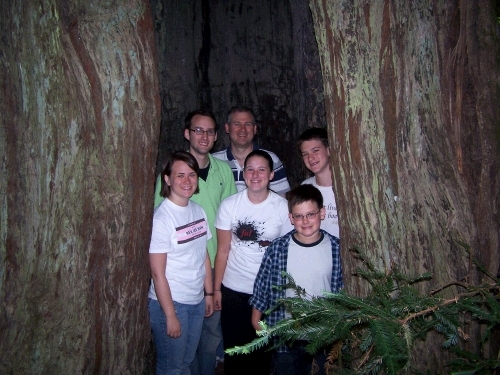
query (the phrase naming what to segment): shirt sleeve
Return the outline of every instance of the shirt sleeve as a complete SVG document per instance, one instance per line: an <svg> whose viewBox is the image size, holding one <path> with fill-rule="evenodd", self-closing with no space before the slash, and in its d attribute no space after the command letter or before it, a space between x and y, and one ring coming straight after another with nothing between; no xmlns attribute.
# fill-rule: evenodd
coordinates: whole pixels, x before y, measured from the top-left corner
<svg viewBox="0 0 500 375"><path fill-rule="evenodd" d="M161 191L161 175L162 174L158 175L155 185L154 205L154 208L158 207L165 198L160 195Z"/></svg>
<svg viewBox="0 0 500 375"><path fill-rule="evenodd" d="M331 288L333 293L337 293L344 288L342 268L340 252L340 240L334 236L330 236L330 239L332 247L332 269Z"/></svg>
<svg viewBox="0 0 500 375"><path fill-rule="evenodd" d="M149 253L168 253L172 251L172 243L171 238L172 234L172 230L166 221L162 219L162 215L157 215L156 212L153 218L153 222Z"/></svg>
<svg viewBox="0 0 500 375"><path fill-rule="evenodd" d="M267 151L270 154L273 160L274 177L270 182L270 189L279 194L284 194L290 190L290 186L287 178L285 169L281 161L278 156L274 153Z"/></svg>
<svg viewBox="0 0 500 375"><path fill-rule="evenodd" d="M234 179L233 173L231 169L227 164L226 162L219 167L222 168L224 181L224 189L221 196L221 199L224 199L236 193L237 191Z"/></svg>
<svg viewBox="0 0 500 375"><path fill-rule="evenodd" d="M207 231L207 241L211 239L212 238L212 234L210 228L210 227L206 213L204 209L200 206L200 208L202 211L204 219L206 223Z"/></svg>
<svg viewBox="0 0 500 375"><path fill-rule="evenodd" d="M223 201L222 201L220 205L218 210L217 215L214 226L218 229L225 230L231 230L231 210L232 204L228 200L227 198Z"/></svg>

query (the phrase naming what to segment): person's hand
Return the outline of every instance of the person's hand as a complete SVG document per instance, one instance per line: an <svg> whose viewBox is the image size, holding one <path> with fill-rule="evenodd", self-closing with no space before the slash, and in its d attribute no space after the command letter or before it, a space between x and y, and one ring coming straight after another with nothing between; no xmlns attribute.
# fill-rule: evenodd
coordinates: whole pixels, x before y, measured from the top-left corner
<svg viewBox="0 0 500 375"><path fill-rule="evenodd" d="M262 312L257 309L254 306L252 309L251 319L251 323L253 327L256 331L259 331L263 329L259 323L260 320L261 322L262 316Z"/></svg>
<svg viewBox="0 0 500 375"><path fill-rule="evenodd" d="M181 326L179 321L176 315L171 316L173 317L168 317L167 320L167 335L172 338L176 338L180 337L181 333Z"/></svg>
<svg viewBox="0 0 500 375"><path fill-rule="evenodd" d="M222 308L222 295L220 290L214 292L214 311L220 311Z"/></svg>
<svg viewBox="0 0 500 375"><path fill-rule="evenodd" d="M262 329L262 327L260 325L258 320L256 321L255 322L253 318L251 323L252 323L253 328L257 331L263 330Z"/></svg>
<svg viewBox="0 0 500 375"><path fill-rule="evenodd" d="M212 296L205 296L205 317L207 317L211 316L214 311L214 297Z"/></svg>

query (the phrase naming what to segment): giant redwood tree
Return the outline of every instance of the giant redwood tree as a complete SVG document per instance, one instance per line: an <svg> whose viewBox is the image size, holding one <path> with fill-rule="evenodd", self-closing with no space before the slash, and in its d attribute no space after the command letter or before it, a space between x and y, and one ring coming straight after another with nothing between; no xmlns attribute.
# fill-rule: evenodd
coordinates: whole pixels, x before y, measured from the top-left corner
<svg viewBox="0 0 500 375"><path fill-rule="evenodd" d="M54 0L22 1L7 0L0 11L1 40L0 143L0 374L90 373L141 374L149 335L145 296L148 278L147 255L160 110L151 12L148 0L97 1ZM324 83L326 119L330 131L335 190L339 207L343 250L358 245L382 268L395 264L413 275L430 270L434 278L424 291L456 280L473 284L482 280L458 242L469 244L473 256L494 275L499 269L500 113L498 25L493 1L442 0L400 1L392 0L310 0ZM237 25L243 9L258 20L253 1L232 6L205 0L199 9L204 20L217 20L227 9ZM232 23L205 23L200 49L218 58L218 64L202 65L202 73L226 60L210 49L220 29L234 34ZM438 342L431 336L425 346L416 347L419 368L436 370L445 362L434 355ZM360 296L368 292L366 285L350 275L356 265L345 250L344 258L347 292ZM305 19L297 1L283 5L272 3L276 9L290 9L295 29L292 39L301 35L297 20ZM204 74L196 98L217 97L217 86L207 86ZM186 30L178 29L159 36L167 41ZM248 77L237 78L243 83L254 78L251 70ZM297 113L299 118L309 118L311 114ZM310 95L312 103L323 95ZM158 20L157 30L166 30ZM315 109L315 103L302 106Z"/></svg>
<svg viewBox="0 0 500 375"><path fill-rule="evenodd" d="M155 160L159 125L159 103L153 29L148 1L137 0L84 2L67 0L9 1L3 3L0 15L1 47L0 150L1 155L0 184L0 374L141 374L150 333L146 307L146 295L148 279L147 250L150 233Z"/></svg>
<svg viewBox="0 0 500 375"><path fill-rule="evenodd" d="M374 263L387 268L394 264L413 275L431 271L433 278L426 290L455 281L479 283L479 275L460 243L470 245L472 257L485 266L492 275L498 275L500 256L499 246L500 138L499 31L494 1L436 0L408 1L340 1L312 0L311 4L324 81L327 118L331 140L334 184L339 210L347 289L349 293L360 295L367 293L369 287L350 275L356 265L346 250L356 245L365 250ZM431 336L424 347L416 348L415 359L420 369L438 371L445 361L436 341Z"/></svg>

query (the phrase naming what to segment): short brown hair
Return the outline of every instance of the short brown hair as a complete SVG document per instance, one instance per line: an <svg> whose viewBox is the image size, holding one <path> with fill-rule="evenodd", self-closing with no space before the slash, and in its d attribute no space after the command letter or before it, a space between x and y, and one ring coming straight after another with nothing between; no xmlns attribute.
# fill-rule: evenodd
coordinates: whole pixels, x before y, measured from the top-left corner
<svg viewBox="0 0 500 375"><path fill-rule="evenodd" d="M321 142L324 146L325 148L329 148L328 135L327 130L323 128L313 127L311 127L304 131L299 137L297 143L297 147L299 151L299 153L301 152L300 148L303 142L313 140L317 140Z"/></svg>
<svg viewBox="0 0 500 375"><path fill-rule="evenodd" d="M191 121L194 116L198 115L202 116L209 117L213 120L215 128L215 131L217 131L217 123L215 119L215 116L212 111L205 109L198 109L196 110L191 112L186 116L184 120L185 124L185 128L183 129L190 129L191 125Z"/></svg>
<svg viewBox="0 0 500 375"><path fill-rule="evenodd" d="M257 125L256 122L255 114L253 112L249 107L243 106L237 105L239 106L233 106L228 112L226 116L226 123L230 125L232 115L235 113L243 112L244 113L248 113L252 116L253 120L253 125Z"/></svg>
<svg viewBox="0 0 500 375"><path fill-rule="evenodd" d="M319 209L323 208L323 197L320 191L314 186L310 184L303 184L293 189L286 194L288 201L288 209L291 214L293 207L299 204L309 201L317 203Z"/></svg>
<svg viewBox="0 0 500 375"><path fill-rule="evenodd" d="M199 173L199 166L197 161L193 155L188 152L184 151L175 151L170 155L163 168L161 174L161 187L160 196L167 198L170 194L171 190L169 185L165 182L165 176L171 177L170 176L172 172L172 167L175 161L183 161L196 173L197 177ZM195 194L199 192L199 187L196 188Z"/></svg>

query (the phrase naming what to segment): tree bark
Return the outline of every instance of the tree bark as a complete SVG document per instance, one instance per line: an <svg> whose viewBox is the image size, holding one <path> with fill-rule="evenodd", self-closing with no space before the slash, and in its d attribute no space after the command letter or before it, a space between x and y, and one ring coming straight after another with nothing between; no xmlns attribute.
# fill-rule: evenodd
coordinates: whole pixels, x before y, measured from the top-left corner
<svg viewBox="0 0 500 375"><path fill-rule="evenodd" d="M386 0L376 2L311 0L311 5L324 80L326 109L331 139L334 186L338 205L347 289L349 293L364 295L369 287L350 276L357 264L348 254L349 247L360 246L380 268L396 266L411 275L431 272L434 278L422 291L456 280L479 282L480 278L465 251L456 241L462 241L470 246L472 255L495 276L499 268L499 194L500 190L498 120L500 113L499 101L498 26L493 2L447 1L433 0L406 2ZM445 361L435 357L441 351L431 352L437 345L422 349L416 357L422 369L438 369Z"/></svg>
<svg viewBox="0 0 500 375"><path fill-rule="evenodd" d="M0 281L0 374L141 374L150 335L146 304L149 275L147 257L151 225L155 162L159 124L159 103L153 28L148 1L77 1L46 1L4 3L0 19L2 46L1 60L2 72L0 148L2 155L0 178L1 216Z"/></svg>

